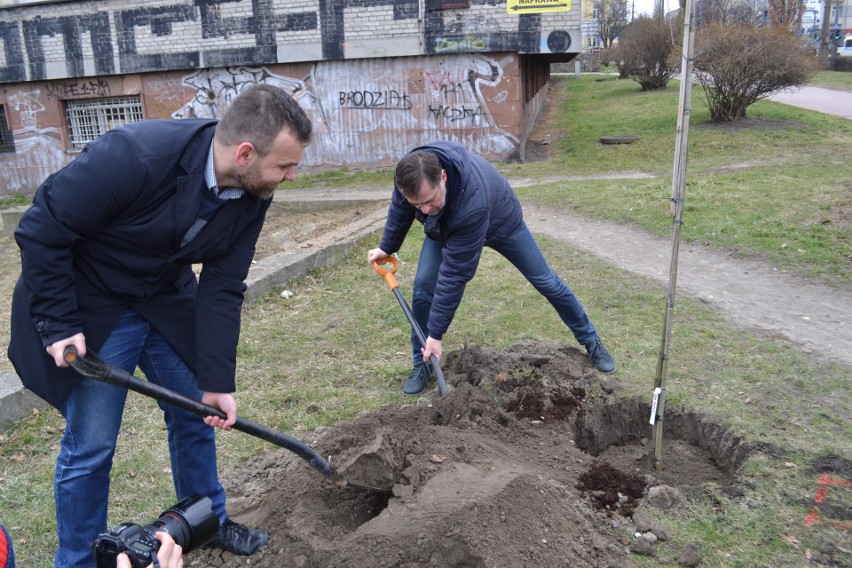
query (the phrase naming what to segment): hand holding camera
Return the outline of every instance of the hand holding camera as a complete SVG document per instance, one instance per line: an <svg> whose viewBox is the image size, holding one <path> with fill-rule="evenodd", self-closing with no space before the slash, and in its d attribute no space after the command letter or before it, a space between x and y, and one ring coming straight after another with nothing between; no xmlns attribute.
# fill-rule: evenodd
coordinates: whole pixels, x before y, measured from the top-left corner
<svg viewBox="0 0 852 568"><path fill-rule="evenodd" d="M201 496L193 496L184 499L162 513L156 521L144 526L132 523L123 523L99 535L93 545L93 552L96 568L146 568L151 564L168 568L181 565L182 553L187 553L211 541L216 535L219 525L218 517L212 512L212 504L209 498ZM161 558L175 562L172 564L163 564ZM170 538L155 534L159 532L166 533ZM161 545L164 547L160 555Z"/></svg>
<svg viewBox="0 0 852 568"><path fill-rule="evenodd" d="M160 542L160 547L156 554L157 564L151 563L147 568L157 567L158 568L182 568L183 564L183 558L182 549L169 534L162 531L156 531L155 536ZM116 564L117 568L133 568L130 559L126 553L119 553Z"/></svg>

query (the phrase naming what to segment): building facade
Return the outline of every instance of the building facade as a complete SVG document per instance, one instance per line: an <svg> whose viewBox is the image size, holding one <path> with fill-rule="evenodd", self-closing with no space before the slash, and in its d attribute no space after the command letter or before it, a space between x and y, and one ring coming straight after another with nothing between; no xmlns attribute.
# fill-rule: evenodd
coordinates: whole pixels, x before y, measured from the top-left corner
<svg viewBox="0 0 852 568"><path fill-rule="evenodd" d="M288 89L313 120L316 135L304 158L306 170L390 165L411 147L437 139L453 139L492 159L523 159L525 140L544 103L549 81L549 63L572 60L582 49L579 4L561 1L550 12L546 1L509 0L509 4L492 0L117 0L60 1L0 0L0 195L33 192L44 178L73 159L85 144L112 127L147 118L217 117L246 86L262 81Z"/></svg>

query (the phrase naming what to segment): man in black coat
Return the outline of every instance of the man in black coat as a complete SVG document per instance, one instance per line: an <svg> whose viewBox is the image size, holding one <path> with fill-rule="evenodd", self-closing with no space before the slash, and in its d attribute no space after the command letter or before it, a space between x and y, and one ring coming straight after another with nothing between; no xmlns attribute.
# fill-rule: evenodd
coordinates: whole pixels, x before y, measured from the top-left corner
<svg viewBox="0 0 852 568"><path fill-rule="evenodd" d="M400 249L407 233L415 219L422 223L426 234L415 276L411 311L427 338L425 347L421 348L416 334L412 332L413 370L403 386L403 393L412 395L422 393L431 375L428 362L431 355L442 356L442 336L448 329L462 298L466 285L474 276L484 246L489 246L509 260L552 305L580 344L586 347L588 357L600 372L611 373L616 370L615 362L601 341L596 330L579 301L571 290L550 268L524 222L520 204L508 181L487 161L453 142L440 141L417 148L402 158L395 171L395 187L380 247L368 251L368 263L381 262Z"/></svg>
<svg viewBox="0 0 852 568"><path fill-rule="evenodd" d="M83 355L89 349L107 362L132 373L138 365L150 382L219 408L228 418L204 418L161 404L167 428L173 479L178 499L197 494L209 496L221 525L213 545L241 555L251 554L267 541L267 533L237 524L227 517L224 491L218 480L214 427L229 429L236 422L235 365L246 278L272 194L280 182L293 179L311 135L311 123L294 99L279 88L257 84L234 99L220 121L199 119L142 121L110 131L89 145L73 162L43 181L14 235L21 250L22 274L14 292L9 356L25 386L60 410L66 421L54 478L59 547L55 556L55 567L92 566L91 542L106 529L109 475L126 396L124 389L78 375L64 363L63 351L73 345ZM193 263L203 265L198 279L192 269Z"/></svg>

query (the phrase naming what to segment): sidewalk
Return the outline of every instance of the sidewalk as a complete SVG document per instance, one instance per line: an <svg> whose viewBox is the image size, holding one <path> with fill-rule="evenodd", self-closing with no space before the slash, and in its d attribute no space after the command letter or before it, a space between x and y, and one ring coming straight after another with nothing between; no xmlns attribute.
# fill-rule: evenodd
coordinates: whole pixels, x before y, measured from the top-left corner
<svg viewBox="0 0 852 568"><path fill-rule="evenodd" d="M852 119L852 93L816 87L805 86L796 88L773 95L770 100L780 103L842 117L848 119Z"/></svg>
<svg viewBox="0 0 852 568"><path fill-rule="evenodd" d="M783 337L803 349L852 368L852 294L805 281L779 272L769 265L758 261L743 261L702 246L680 243L678 258L677 294L685 293L717 308L732 322ZM584 219L564 212L524 205L525 218L535 234L554 239L575 248L588 251L631 272L654 278L668 287L672 248L671 238L665 239L613 223ZM665 297L661 295L660 303L662 315Z"/></svg>

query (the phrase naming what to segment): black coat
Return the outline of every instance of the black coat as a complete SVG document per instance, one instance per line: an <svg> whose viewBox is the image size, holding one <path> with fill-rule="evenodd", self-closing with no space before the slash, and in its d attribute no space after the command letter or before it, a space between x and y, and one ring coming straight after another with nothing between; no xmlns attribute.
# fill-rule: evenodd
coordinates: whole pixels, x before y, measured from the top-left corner
<svg viewBox="0 0 852 568"><path fill-rule="evenodd" d="M394 189L380 248L390 255L400 249L407 233L415 219L424 224L424 230L427 236L443 244L442 258L427 327L430 337L440 340L449 327L463 296L466 285L475 275L484 246L494 246L503 241L523 224L523 215L520 203L507 180L485 159L468 151L456 142L440 141L416 148L412 151L424 150L435 154L448 174L446 204L438 216L426 216L408 203L397 188Z"/></svg>
<svg viewBox="0 0 852 568"><path fill-rule="evenodd" d="M234 376L245 280L270 201L248 195L226 202L194 240L180 250L180 241L195 220L207 185L203 175L217 121L191 119L144 121L110 131L92 143L70 164L44 181L14 234L21 251L22 272L13 297L9 357L26 387L59 409L81 377L71 369L58 369L44 347L83 331L88 349L98 351L126 308L132 307L165 336L178 355L196 372L200 390L229 393L235 390ZM194 263L204 263L198 280L191 268Z"/></svg>

